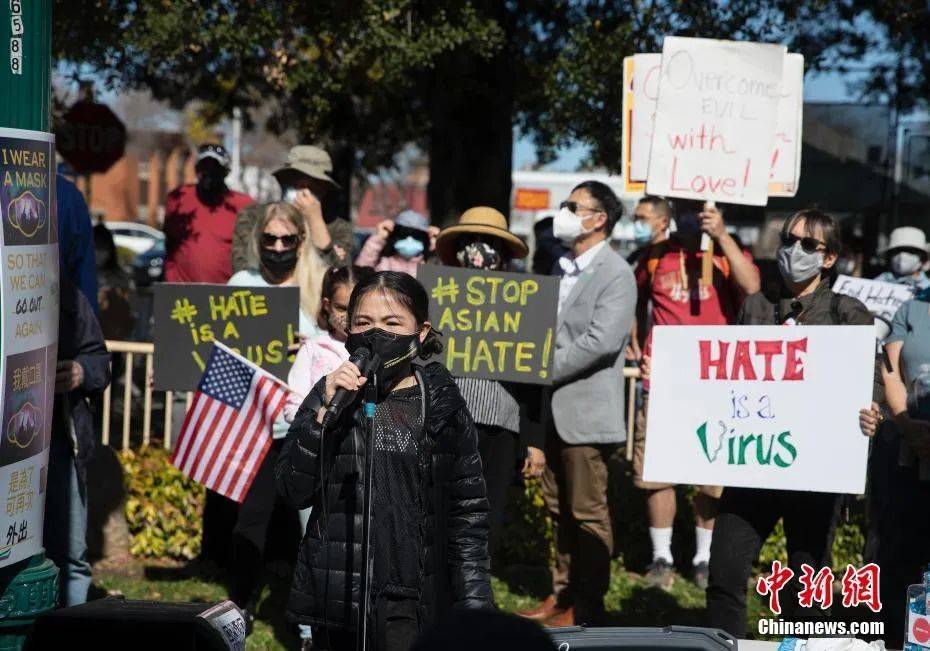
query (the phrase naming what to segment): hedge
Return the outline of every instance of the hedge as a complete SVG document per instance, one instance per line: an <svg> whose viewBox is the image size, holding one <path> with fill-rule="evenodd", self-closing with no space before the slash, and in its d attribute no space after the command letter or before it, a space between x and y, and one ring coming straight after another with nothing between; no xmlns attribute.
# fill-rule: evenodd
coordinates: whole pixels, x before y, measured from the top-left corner
<svg viewBox="0 0 930 651"><path fill-rule="evenodd" d="M203 487L187 478L169 463L169 452L157 447L147 447L137 451L126 451L119 454L125 471L127 490L126 514L130 529L132 555L141 558L193 559L199 554L202 536ZM530 565L545 566L553 556L552 526L547 516L539 481L527 481L525 486L513 487L507 510L506 531L496 563L500 565ZM642 571L651 558L643 492L633 487L629 469L622 461L611 467L611 504L614 515L616 549L628 570ZM848 516L841 519L833 547L833 568L842 573L847 563L861 565L865 526L864 507L861 499L852 501ZM676 559L690 559L693 554L694 535L693 518L688 499L694 490L679 486L679 506L676 518L673 551ZM786 560L784 531L780 522L764 545L757 566L757 572L765 571L774 559ZM686 569L686 564L678 562L680 569Z"/></svg>

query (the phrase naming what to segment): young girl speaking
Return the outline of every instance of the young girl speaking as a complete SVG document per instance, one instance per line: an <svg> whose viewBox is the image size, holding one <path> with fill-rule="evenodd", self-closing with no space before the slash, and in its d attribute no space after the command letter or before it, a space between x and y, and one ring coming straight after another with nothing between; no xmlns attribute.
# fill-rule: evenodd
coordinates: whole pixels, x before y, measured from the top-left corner
<svg viewBox="0 0 930 651"><path fill-rule="evenodd" d="M347 350L351 353L366 347L382 359L373 427L374 445L370 559L372 566L368 611L369 648L407 650L418 633L448 607L484 608L492 605L489 575L487 504L473 421L451 376L441 364L414 365L416 357L426 359L442 348L428 321L428 298L425 290L411 275L395 272L380 272L357 284L349 301ZM354 649L359 616L359 583L366 564L362 556L365 453L366 449L361 402L346 410L324 432L321 424L336 390L361 391L372 378L362 377L356 365L346 362L317 383L297 413L276 466L277 489L297 508L314 507L300 551L288 608L290 619L313 626L316 648Z"/></svg>

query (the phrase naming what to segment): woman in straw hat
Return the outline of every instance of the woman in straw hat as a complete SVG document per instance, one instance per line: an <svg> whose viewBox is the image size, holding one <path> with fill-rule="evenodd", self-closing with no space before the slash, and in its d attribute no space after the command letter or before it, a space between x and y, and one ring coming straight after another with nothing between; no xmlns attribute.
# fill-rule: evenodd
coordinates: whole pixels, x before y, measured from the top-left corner
<svg viewBox="0 0 930 651"><path fill-rule="evenodd" d="M455 378L477 427L480 453L490 509L490 527L489 548L493 556L499 542L507 491L514 477L517 461L518 445L523 451L522 473L526 477L539 477L546 465L541 441L531 440L528 436L520 437L520 407L513 394L515 388L496 381L473 378ZM509 230L506 218L498 210L488 207L474 207L462 214L458 223L441 231L436 240L436 253L444 265L493 271L507 271L512 260L525 258L528 253L527 245Z"/></svg>

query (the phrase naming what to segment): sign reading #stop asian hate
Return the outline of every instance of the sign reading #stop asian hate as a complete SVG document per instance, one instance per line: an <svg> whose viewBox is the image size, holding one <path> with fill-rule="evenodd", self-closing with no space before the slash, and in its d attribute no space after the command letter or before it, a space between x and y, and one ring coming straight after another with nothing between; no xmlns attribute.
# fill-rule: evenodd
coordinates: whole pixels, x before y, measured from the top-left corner
<svg viewBox="0 0 930 651"><path fill-rule="evenodd" d="M433 327L441 333L444 349L438 358L454 376L538 384L551 384L555 328L557 320L558 279L553 277L428 265L422 265L418 271L418 278L428 292L430 299L429 315Z"/></svg>

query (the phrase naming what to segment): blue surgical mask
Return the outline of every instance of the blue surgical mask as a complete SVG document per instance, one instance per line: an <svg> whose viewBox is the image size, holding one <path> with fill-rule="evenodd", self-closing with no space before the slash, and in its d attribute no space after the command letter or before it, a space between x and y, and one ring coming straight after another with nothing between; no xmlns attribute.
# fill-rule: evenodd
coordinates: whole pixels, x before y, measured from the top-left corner
<svg viewBox="0 0 930 651"><path fill-rule="evenodd" d="M408 236L398 240L394 244L394 249L397 254L406 259L411 259L422 254L424 250L424 246L422 241L411 236Z"/></svg>
<svg viewBox="0 0 930 651"><path fill-rule="evenodd" d="M651 227L646 222L638 220L634 222L633 229L633 236L636 244L641 246L651 243L654 234Z"/></svg>

